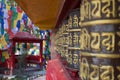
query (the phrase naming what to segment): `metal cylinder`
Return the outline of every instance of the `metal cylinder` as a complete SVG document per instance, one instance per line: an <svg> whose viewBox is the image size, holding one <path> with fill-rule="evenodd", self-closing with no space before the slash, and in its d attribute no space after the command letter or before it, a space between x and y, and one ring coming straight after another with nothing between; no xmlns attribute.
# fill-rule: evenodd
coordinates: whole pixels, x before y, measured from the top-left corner
<svg viewBox="0 0 120 80"><path fill-rule="evenodd" d="M69 43L68 48L68 56L67 57L68 67L74 69L79 70L79 61L80 57L79 59L80 47L79 49L80 45L79 41L80 39L80 33L81 29L79 25L80 17L80 9L78 8L79 9L75 9L70 12L68 21L69 31L68 29L69 33L68 40Z"/></svg>
<svg viewBox="0 0 120 80"><path fill-rule="evenodd" d="M120 78L120 61L119 63L120 57L120 48L119 50L120 44L120 23L120 0L83 0L81 6L81 20L80 24L82 28L81 30L80 41L80 48L81 52L80 57L81 55L80 66L80 76L82 80L119 80Z"/></svg>

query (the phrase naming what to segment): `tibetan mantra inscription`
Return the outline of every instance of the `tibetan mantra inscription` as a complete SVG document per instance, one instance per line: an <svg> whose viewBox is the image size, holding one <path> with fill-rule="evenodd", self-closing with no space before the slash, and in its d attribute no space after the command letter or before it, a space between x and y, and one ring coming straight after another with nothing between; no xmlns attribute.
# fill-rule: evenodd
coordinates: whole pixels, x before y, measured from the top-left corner
<svg viewBox="0 0 120 80"><path fill-rule="evenodd" d="M120 23L120 0L83 0L81 6L81 13L80 11L81 17L81 26L87 26L97 24L116 24Z"/></svg>
<svg viewBox="0 0 120 80"><path fill-rule="evenodd" d="M80 67L80 74L79 74L82 80L120 80L120 0L82 0L82 5L81 3L80 9L81 19L80 24L82 28L81 27L80 40L79 39L80 46Z"/></svg>
<svg viewBox="0 0 120 80"><path fill-rule="evenodd" d="M111 25L111 24L109 25L100 25L85 27L81 29L80 40L79 39L80 47L79 49L83 51L95 52L110 53L117 53L115 52L119 53L120 51L119 47L120 49L120 24Z"/></svg>
<svg viewBox="0 0 120 80"><path fill-rule="evenodd" d="M118 80L120 79L119 75L120 76L120 60L119 62L120 58L120 25L117 24L113 25L109 24L111 25L101 25L85 27L81 29L80 44L81 44L80 47L81 52L80 54L81 58L80 63L80 76L82 80Z"/></svg>
<svg viewBox="0 0 120 80"><path fill-rule="evenodd" d="M68 23L69 31L68 29L69 34L68 39L69 44L68 45L68 56L66 57L67 59L68 67L74 69L79 70L79 61L80 57L79 59L80 55L79 57L80 49L79 51L80 43L79 45L80 35L80 31L81 31L79 23L80 21L80 13L79 15L80 9L79 8L77 9L75 9L71 11L69 15Z"/></svg>

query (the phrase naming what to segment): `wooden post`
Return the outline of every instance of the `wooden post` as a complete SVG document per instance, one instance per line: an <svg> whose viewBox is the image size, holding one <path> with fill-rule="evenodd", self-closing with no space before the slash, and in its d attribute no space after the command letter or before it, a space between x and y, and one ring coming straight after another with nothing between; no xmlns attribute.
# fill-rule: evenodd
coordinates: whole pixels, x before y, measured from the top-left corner
<svg viewBox="0 0 120 80"><path fill-rule="evenodd" d="M43 57L42 59L43 49L43 40L41 40L40 43L40 62L43 63Z"/></svg>

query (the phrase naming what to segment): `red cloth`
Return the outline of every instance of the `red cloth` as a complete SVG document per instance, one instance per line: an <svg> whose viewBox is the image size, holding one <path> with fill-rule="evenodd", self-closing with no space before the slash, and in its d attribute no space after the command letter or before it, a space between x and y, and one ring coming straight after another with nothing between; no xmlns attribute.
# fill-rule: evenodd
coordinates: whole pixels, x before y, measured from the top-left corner
<svg viewBox="0 0 120 80"><path fill-rule="evenodd" d="M46 80L72 80L72 79L65 69L61 62L60 63L59 59L54 59L52 60L51 60L48 62L46 74Z"/></svg>

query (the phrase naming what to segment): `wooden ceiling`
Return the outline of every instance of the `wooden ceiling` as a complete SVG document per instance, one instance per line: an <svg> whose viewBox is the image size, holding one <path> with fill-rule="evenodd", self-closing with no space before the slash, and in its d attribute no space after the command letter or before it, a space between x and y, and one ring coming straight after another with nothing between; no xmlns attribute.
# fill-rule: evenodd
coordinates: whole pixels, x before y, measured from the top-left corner
<svg viewBox="0 0 120 80"><path fill-rule="evenodd" d="M24 11L29 17L33 22L33 23L41 29L44 30L52 29L56 28L59 24L66 16L70 10L71 9L75 7L80 4L80 0L15 0L18 4Z"/></svg>

